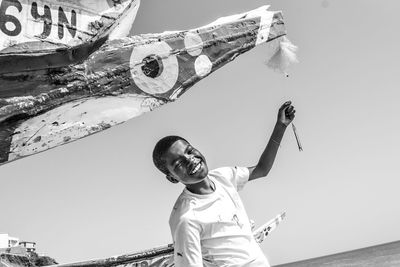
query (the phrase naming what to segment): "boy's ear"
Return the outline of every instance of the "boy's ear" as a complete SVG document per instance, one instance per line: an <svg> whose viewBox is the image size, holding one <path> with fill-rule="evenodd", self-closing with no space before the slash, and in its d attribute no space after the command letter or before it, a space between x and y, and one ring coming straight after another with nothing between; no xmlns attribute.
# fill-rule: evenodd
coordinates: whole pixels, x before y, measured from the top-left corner
<svg viewBox="0 0 400 267"><path fill-rule="evenodd" d="M168 180L172 183L174 183L175 184L180 182L174 178L169 174L166 175L167 180Z"/></svg>

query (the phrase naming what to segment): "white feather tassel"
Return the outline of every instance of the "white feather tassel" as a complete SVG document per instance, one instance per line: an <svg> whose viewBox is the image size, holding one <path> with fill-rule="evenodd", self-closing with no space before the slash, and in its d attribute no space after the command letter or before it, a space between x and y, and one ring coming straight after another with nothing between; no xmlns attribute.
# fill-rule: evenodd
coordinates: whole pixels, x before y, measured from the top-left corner
<svg viewBox="0 0 400 267"><path fill-rule="evenodd" d="M272 69L276 71L281 72L288 76L287 72L289 68L290 65L294 63L298 63L298 60L296 54L298 47L291 43L289 39L285 36L282 37L276 40L279 41L279 45L276 49L276 52L267 60L266 65ZM275 44L270 44L273 45Z"/></svg>

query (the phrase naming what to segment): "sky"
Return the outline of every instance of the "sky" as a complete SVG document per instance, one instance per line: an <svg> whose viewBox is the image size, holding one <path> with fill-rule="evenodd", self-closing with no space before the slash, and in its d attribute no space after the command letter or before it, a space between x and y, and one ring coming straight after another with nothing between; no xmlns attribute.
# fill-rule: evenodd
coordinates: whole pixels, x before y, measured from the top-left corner
<svg viewBox="0 0 400 267"><path fill-rule="evenodd" d="M168 30L182 30L202 26L222 16L235 14L269 4L272 10L282 10L290 40L298 46L300 63L291 68L289 79L272 71L263 64L267 48L260 46L241 56L197 84L177 101L103 132L64 146L5 165L0 167L0 231L25 240L37 242L38 251L48 255L63 263L80 261L128 253L171 243L168 220L172 206L182 189L181 185L170 184L152 165L151 154L155 143L164 135L175 134L185 137L206 156L210 168L225 166L250 166L256 163L267 142L275 123L278 107L287 100L291 100L297 111L295 121L304 149L303 153L298 151L294 136L289 127L284 137L274 167L267 177L248 184L240 194L249 215L259 226L283 211L287 213L286 219L260 246L273 265L400 240L400 205L399 134L400 128L398 107L400 76L398 44L400 40L398 31L400 2L395 0L309 0L233 1L209 0L198 1L186 0L143 0L131 34L162 32Z"/></svg>

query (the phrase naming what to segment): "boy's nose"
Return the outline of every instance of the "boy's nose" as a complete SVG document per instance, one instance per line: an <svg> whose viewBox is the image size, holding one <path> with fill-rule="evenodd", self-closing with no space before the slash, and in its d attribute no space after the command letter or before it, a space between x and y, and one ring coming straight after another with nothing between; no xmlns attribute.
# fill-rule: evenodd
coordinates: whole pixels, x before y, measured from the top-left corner
<svg viewBox="0 0 400 267"><path fill-rule="evenodd" d="M189 163L193 161L195 157L193 156L195 155L187 154L186 153L185 158L187 161Z"/></svg>

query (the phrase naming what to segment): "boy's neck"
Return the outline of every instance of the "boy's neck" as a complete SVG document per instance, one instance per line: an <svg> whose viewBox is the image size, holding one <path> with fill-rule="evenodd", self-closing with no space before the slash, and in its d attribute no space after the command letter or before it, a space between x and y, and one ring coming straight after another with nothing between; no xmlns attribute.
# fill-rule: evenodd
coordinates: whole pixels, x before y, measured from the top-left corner
<svg viewBox="0 0 400 267"><path fill-rule="evenodd" d="M205 179L198 183L194 184L186 185L187 190L195 194L204 195L213 193L215 190L215 184L210 180L208 176Z"/></svg>

